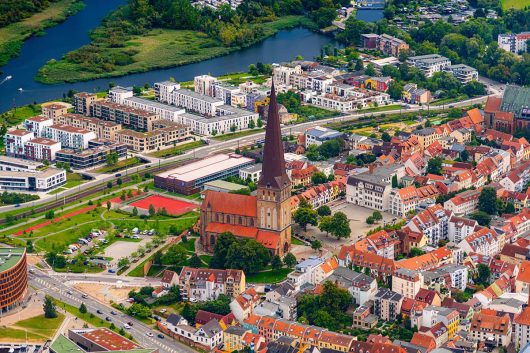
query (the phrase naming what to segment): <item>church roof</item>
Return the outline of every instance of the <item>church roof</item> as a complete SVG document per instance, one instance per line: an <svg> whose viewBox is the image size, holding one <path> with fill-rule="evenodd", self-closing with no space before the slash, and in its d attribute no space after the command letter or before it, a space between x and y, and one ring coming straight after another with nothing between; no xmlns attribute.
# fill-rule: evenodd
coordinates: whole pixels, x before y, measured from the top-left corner
<svg viewBox="0 0 530 353"><path fill-rule="evenodd" d="M213 212L252 217L257 217L257 200L255 196L251 196L218 192L216 191L208 190L205 194L205 198L201 206L201 210L210 210Z"/></svg>
<svg viewBox="0 0 530 353"><path fill-rule="evenodd" d="M262 174L258 184L259 186L268 187L272 187L278 189L284 188L290 181L285 169L284 148L283 149L282 135L280 125L280 119L274 84L274 81L271 88L270 102L269 106L266 130L263 154L263 163Z"/></svg>

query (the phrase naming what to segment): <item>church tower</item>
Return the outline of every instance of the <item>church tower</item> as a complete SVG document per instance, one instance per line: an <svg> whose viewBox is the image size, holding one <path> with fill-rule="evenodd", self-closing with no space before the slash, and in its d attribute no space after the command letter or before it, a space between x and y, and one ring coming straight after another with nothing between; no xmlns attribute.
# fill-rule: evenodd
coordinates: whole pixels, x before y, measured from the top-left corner
<svg viewBox="0 0 530 353"><path fill-rule="evenodd" d="M282 256L288 252L291 244L291 225L292 221L290 205L291 191L291 181L286 172L286 166L284 156L284 151L277 103L274 83L273 81L271 89L270 99L263 154L262 173L257 188L257 211L258 227L260 231L279 234L278 255Z"/></svg>

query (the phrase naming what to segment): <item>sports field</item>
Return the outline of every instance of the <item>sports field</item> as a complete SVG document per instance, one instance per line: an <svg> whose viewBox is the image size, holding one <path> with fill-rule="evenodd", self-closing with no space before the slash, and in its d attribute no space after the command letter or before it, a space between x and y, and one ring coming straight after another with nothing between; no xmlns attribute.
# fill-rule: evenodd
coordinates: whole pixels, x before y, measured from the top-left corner
<svg viewBox="0 0 530 353"><path fill-rule="evenodd" d="M190 203L171 198L158 195L153 195L134 202L129 205L136 208L148 210L152 204L156 211L160 210L165 208L168 214L173 215L178 215L194 210L197 206L197 205Z"/></svg>

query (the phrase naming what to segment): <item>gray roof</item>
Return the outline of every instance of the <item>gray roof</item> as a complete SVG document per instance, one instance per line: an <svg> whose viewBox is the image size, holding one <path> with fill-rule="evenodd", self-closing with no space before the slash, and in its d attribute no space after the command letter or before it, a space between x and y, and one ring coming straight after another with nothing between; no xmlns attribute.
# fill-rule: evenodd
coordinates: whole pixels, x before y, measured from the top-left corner
<svg viewBox="0 0 530 353"><path fill-rule="evenodd" d="M467 266L453 264L441 267L432 270L421 272L424 277L424 281L431 281L444 276L448 274L452 273L458 270L467 270Z"/></svg>
<svg viewBox="0 0 530 353"><path fill-rule="evenodd" d="M522 87L507 85L504 94L501 106L501 111L508 112L513 112L515 117L520 118L522 114L523 109L530 109L530 87Z"/></svg>
<svg viewBox="0 0 530 353"><path fill-rule="evenodd" d="M242 327L238 326L230 326L224 331L227 333L240 336L244 335L248 330Z"/></svg>
<svg viewBox="0 0 530 353"><path fill-rule="evenodd" d="M398 301L402 299L403 297L402 295L391 290L387 288L380 288L376 294L375 297L377 299L381 299L394 301Z"/></svg>
<svg viewBox="0 0 530 353"><path fill-rule="evenodd" d="M210 103L222 102L222 100L220 99L201 94L188 89L179 89L174 91L180 94L185 95L186 95L190 97L199 99L204 101Z"/></svg>
<svg viewBox="0 0 530 353"><path fill-rule="evenodd" d="M361 273L356 272L345 267L338 267L328 279L329 281L336 282L341 282L350 286L361 288L366 287L376 281L375 279L371 277Z"/></svg>
<svg viewBox="0 0 530 353"><path fill-rule="evenodd" d="M167 322L175 326L180 324L180 321L184 318L180 315L176 314L173 313L169 315L167 319Z"/></svg>
<svg viewBox="0 0 530 353"><path fill-rule="evenodd" d="M162 109L169 111L176 112L185 112L184 108L171 105L164 104L159 102L143 98L137 97L131 97L124 100L126 100L139 103L148 105L155 108Z"/></svg>
<svg viewBox="0 0 530 353"><path fill-rule="evenodd" d="M525 303L526 302L513 298L496 298L498 299L494 299L490 305L504 305L512 307L518 309L516 308L521 308Z"/></svg>
<svg viewBox="0 0 530 353"><path fill-rule="evenodd" d="M244 168L241 168L240 171L243 170L243 171L252 172L257 172L262 170L262 165L261 163L257 163Z"/></svg>
<svg viewBox="0 0 530 353"><path fill-rule="evenodd" d="M219 323L216 319L212 319L207 323L206 324L201 326L200 329L204 330L205 334L209 337L212 337L219 332L223 330L222 329L219 324Z"/></svg>

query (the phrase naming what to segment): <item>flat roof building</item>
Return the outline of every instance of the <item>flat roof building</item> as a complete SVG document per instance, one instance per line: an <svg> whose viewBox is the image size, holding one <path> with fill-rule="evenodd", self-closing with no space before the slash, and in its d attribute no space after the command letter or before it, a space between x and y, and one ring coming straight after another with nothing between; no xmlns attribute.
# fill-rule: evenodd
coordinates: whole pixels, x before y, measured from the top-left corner
<svg viewBox="0 0 530 353"><path fill-rule="evenodd" d="M43 163L38 162L29 160L1 155L0 158L0 171L17 171L32 172L36 172L38 168L43 167Z"/></svg>
<svg viewBox="0 0 530 353"><path fill-rule="evenodd" d="M202 186L207 182L225 178L229 176L237 176L241 168L254 164L254 160L237 154L219 154L208 158L195 162L155 175L155 186L167 190L187 195L193 194L199 192Z"/></svg>
<svg viewBox="0 0 530 353"><path fill-rule="evenodd" d="M49 191L58 187L66 182L66 171L62 169L49 168L41 172L26 172L4 171L0 171L0 190L29 191Z"/></svg>
<svg viewBox="0 0 530 353"><path fill-rule="evenodd" d="M21 304L27 293L27 273L26 250L25 248L0 248L0 314L1 314L10 310Z"/></svg>

